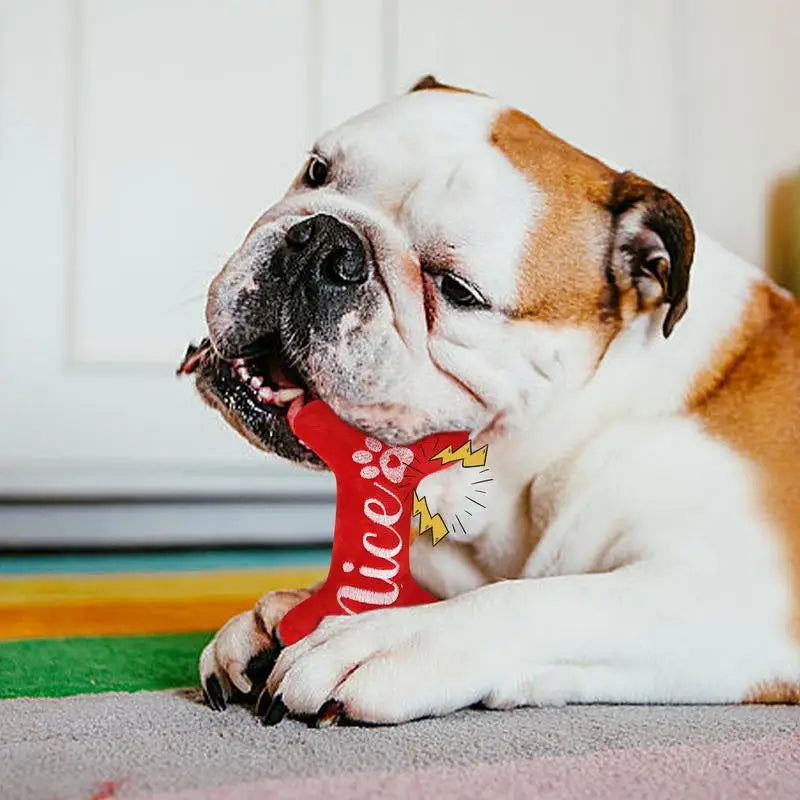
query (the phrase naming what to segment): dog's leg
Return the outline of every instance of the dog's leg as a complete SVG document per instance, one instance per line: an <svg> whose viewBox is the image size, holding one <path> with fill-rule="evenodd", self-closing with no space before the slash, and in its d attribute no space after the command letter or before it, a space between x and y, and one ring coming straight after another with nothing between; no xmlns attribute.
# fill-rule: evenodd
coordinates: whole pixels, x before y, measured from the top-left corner
<svg viewBox="0 0 800 800"><path fill-rule="evenodd" d="M485 585L490 579L481 569L474 559L471 545L452 542L449 537L439 542L434 546L430 535L416 537L410 549L410 561L412 574L417 581L430 592L440 598L452 597Z"/></svg>
<svg viewBox="0 0 800 800"><path fill-rule="evenodd" d="M244 612L230 619L217 633L202 652L199 663L201 682L207 703L215 710L224 709L227 701L231 698L234 688L243 694L253 696L264 684L277 656L278 648L272 636L274 629L288 611L307 598L319 587L321 583L309 589L269 592L258 601L253 609Z"/></svg>
<svg viewBox="0 0 800 800"><path fill-rule="evenodd" d="M504 581L428 606L379 610L357 616L326 619L314 633L281 653L266 686L284 708L300 714L319 714L324 722L336 716L371 722L398 722L426 715L439 715L479 702L498 707L579 702L733 702L742 700L752 685L798 667L797 654L778 633L777 620L763 617L764 609L752 609L752 597L716 597L699 575L688 577L673 569L641 563L606 573Z"/></svg>

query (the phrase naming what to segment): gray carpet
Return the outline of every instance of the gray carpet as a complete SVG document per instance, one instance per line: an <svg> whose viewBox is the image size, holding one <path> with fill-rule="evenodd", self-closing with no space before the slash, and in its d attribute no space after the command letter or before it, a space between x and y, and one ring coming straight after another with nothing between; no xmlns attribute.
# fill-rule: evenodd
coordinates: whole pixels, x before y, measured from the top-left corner
<svg viewBox="0 0 800 800"><path fill-rule="evenodd" d="M187 796L221 798L291 796L266 790L288 779L297 790L297 779L376 774L412 772L421 776L441 768L455 768L449 786L466 770L482 764L502 775L505 764L529 763L579 765L591 762L562 758L623 752L692 753L685 769L704 768L710 763L704 752L720 753L719 745L761 742L757 761L768 759L772 741L780 742L774 765L748 772L744 784L729 754L715 785L720 792L708 790L707 797L800 797L800 710L796 707L674 707L596 706L559 709L523 709L510 712L469 710L443 719L424 720L396 727L313 730L294 720L267 729L240 707L216 714L199 704L195 692L84 695L65 699L19 699L0 702L0 796L5 800L21 798L83 800L116 797L141 797L199 789ZM631 796L662 797L663 781L648 782L646 773L627 785L629 767L615 763L621 786L634 786ZM559 790L558 780L525 793L514 783L505 791L514 796L574 797L566 777ZM378 783L362 778L361 784L340 784L347 796L376 796ZM235 786L260 780L260 790ZM471 790L462 785L454 796L463 796ZM581 796L602 796L581 788Z"/></svg>

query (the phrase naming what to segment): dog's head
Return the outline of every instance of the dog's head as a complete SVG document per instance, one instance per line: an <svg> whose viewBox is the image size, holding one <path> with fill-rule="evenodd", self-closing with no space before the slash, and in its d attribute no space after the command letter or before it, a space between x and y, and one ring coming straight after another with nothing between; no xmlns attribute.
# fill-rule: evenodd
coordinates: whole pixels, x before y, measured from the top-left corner
<svg viewBox="0 0 800 800"><path fill-rule="evenodd" d="M313 466L317 459L292 435L286 417L309 397L323 398L344 420L386 441L400 444L440 430L509 431L586 382L612 338L638 314L658 315L666 337L685 311L694 232L684 209L669 193L630 173L619 173L554 136L532 119L485 96L446 87L427 77L406 95L364 113L321 137L284 197L257 220L243 242L211 284L206 308L210 342L190 352L181 370L196 373L200 393L256 446Z"/></svg>

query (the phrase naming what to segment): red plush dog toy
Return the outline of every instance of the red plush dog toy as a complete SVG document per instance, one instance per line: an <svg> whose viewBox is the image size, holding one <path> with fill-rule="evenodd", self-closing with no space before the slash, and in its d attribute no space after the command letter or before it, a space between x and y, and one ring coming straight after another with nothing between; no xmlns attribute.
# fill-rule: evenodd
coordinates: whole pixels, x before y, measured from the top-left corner
<svg viewBox="0 0 800 800"><path fill-rule="evenodd" d="M469 442L468 433L448 433L430 435L408 446L389 445L346 424L323 402L314 400L289 415L290 426L297 437L329 466L336 478L336 512L330 568L324 585L313 595L290 611L279 624L277 634L281 645L291 645L312 631L325 616L357 613L381 607L416 605L437 600L414 581L409 568L410 531L415 489L423 478L454 463L443 457Z"/></svg>

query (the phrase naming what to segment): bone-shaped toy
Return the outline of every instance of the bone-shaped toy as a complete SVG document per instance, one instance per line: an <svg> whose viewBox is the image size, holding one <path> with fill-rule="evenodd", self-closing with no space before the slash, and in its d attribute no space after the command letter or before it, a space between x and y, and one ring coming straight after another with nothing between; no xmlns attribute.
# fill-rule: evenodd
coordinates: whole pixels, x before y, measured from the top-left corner
<svg viewBox="0 0 800 800"><path fill-rule="evenodd" d="M470 441L467 433L433 434L406 446L393 446L367 435L344 422L322 401L315 400L308 403L289 419L296 436L328 465L336 477L336 511L330 568L325 583L318 591L287 613L277 628L278 639L283 646L291 645L315 629L324 616L358 613L378 608L424 604L437 599L417 584L410 572L409 553L414 491L423 478L454 463L435 457L450 446L454 451Z"/></svg>

